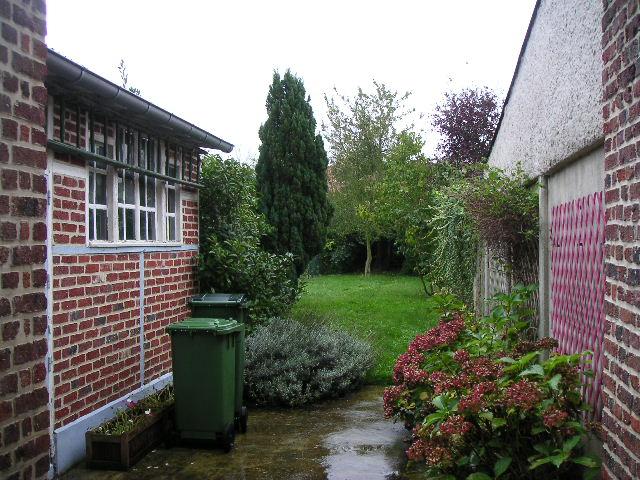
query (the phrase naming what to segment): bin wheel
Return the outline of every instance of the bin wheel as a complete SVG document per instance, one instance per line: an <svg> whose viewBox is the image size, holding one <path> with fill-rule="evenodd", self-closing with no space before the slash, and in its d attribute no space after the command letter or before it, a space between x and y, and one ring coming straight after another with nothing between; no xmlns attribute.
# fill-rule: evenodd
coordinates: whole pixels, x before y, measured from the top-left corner
<svg viewBox="0 0 640 480"><path fill-rule="evenodd" d="M240 433L244 433L243 434L247 432L248 418L248 410L246 406L241 407L240 423L240 429L239 427Z"/></svg>
<svg viewBox="0 0 640 480"><path fill-rule="evenodd" d="M235 440L235 429L233 424L230 424L227 428L222 441L222 448L225 453L229 453L233 449Z"/></svg>

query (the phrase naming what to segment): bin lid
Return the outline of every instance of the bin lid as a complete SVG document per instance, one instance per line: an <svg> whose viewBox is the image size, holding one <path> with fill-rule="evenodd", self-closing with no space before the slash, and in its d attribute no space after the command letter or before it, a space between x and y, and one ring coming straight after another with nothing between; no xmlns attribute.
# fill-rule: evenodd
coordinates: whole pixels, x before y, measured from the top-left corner
<svg viewBox="0 0 640 480"><path fill-rule="evenodd" d="M242 293L210 293L197 295L191 297L191 303L205 305L229 306L244 305L248 300L246 295Z"/></svg>
<svg viewBox="0 0 640 480"><path fill-rule="evenodd" d="M184 321L172 324L167 327L167 331L169 334L178 333L203 333L217 335L224 335L244 330L244 325L234 320L229 319L207 318L189 318Z"/></svg>

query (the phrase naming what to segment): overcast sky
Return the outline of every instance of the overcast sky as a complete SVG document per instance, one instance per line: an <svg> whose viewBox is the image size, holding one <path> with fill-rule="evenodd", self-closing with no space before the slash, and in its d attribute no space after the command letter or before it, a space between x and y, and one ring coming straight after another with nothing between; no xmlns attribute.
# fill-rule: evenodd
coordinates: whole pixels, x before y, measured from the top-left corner
<svg viewBox="0 0 640 480"><path fill-rule="evenodd" d="M140 88L143 97L235 145L233 156L245 162L257 157L259 144L258 129L266 117L265 101L274 68L283 73L288 67L304 80L319 126L325 115L324 93L331 94L334 86L342 93L352 95L359 86L368 89L373 78L398 91L412 90L411 106L428 116L445 91L470 86L488 86L505 97L536 0L430 0L360 1L354 0L292 1L126 0L47 0L48 46L61 54L116 83L120 83L117 67L123 57L128 67L130 85ZM426 152L431 154L437 141L424 118L422 127L426 130Z"/></svg>

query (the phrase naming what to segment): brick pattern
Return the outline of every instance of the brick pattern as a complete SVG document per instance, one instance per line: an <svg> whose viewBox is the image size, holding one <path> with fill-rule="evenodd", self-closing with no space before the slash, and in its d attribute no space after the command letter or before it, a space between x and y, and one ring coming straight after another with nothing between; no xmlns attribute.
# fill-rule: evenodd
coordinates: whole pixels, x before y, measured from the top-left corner
<svg viewBox="0 0 640 480"><path fill-rule="evenodd" d="M87 142L86 135L87 115L85 111L81 111L79 115L74 108L69 109L68 105L65 109L65 121L64 125L65 129L65 135L64 142L84 148ZM61 110L59 102L54 104L53 123L53 139L60 141L60 128L61 122L60 120ZM98 127L94 129L96 133L101 133L102 129ZM76 121L79 116L80 123L78 126Z"/></svg>
<svg viewBox="0 0 640 480"><path fill-rule="evenodd" d="M605 351L603 380L604 478L631 479L640 477L640 287L640 229L638 225L640 214L640 85L639 41L640 13L637 0L604 0L602 24L603 72L603 127L605 138L605 211L606 218L605 237Z"/></svg>
<svg viewBox="0 0 640 480"><path fill-rule="evenodd" d="M66 424L126 394L139 386L140 379L139 366L139 254L113 254L109 255L56 255L53 259L53 291L54 300L53 317L55 412L56 428Z"/></svg>
<svg viewBox="0 0 640 480"><path fill-rule="evenodd" d="M54 311L53 315L55 412L55 428L63 426L126 394L140 386L140 344L139 340L140 288L139 253L125 254L73 255L54 255L53 262ZM196 275L197 251L180 252L150 252L144 254L145 284L145 327L144 331L145 369L145 384L171 370L170 339L165 330L167 325L185 319L189 313L187 299L197 291Z"/></svg>
<svg viewBox="0 0 640 480"><path fill-rule="evenodd" d="M86 179L56 174L55 173L53 181L53 224L52 229L53 239L53 243L57 245L67 244L84 245L86 242L85 199L86 191Z"/></svg>
<svg viewBox="0 0 640 480"><path fill-rule="evenodd" d="M165 330L169 324L182 320L188 316L190 312L187 302L188 298L197 292L196 274L197 260L197 252L193 251L175 252L151 253L145 254L145 382L150 381L166 373L171 370L170 339Z"/></svg>
<svg viewBox="0 0 640 480"><path fill-rule="evenodd" d="M191 200L182 200L182 229L183 243L188 244L199 244L199 223L198 202Z"/></svg>
<svg viewBox="0 0 640 480"><path fill-rule="evenodd" d="M46 333L46 249L47 233L46 220L47 204L45 113L47 93L43 83L46 70L45 23L45 0L20 1L16 0L0 0L0 27L2 34L0 45L0 155L0 329L3 338L0 347L0 478L13 480L22 479L45 478L50 465L49 450L50 442L46 358L47 350Z"/></svg>

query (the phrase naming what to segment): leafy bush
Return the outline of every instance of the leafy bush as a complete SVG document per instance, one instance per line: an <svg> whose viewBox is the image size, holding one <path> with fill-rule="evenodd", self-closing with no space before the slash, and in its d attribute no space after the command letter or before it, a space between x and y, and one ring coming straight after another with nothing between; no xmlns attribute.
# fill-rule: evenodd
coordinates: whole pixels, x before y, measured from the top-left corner
<svg viewBox="0 0 640 480"><path fill-rule="evenodd" d="M503 294L496 296L497 306L488 317L477 320L462 310L462 306L452 296L440 298L443 314L439 325L414 339L406 352L398 358L394 371L394 386L387 388L384 394L385 416L401 419L412 432L412 443L406 454L412 462L426 464L429 475L443 475L439 478L478 480L497 478L508 479L580 479L584 470L596 471L597 461L583 454L586 430L580 421L583 410L579 365L583 355L552 355L543 361L541 354L557 346L555 340L547 338L534 342L521 340L521 333L526 329L531 312L524 307L534 287L517 288L510 295Z"/></svg>
<svg viewBox="0 0 640 480"><path fill-rule="evenodd" d="M279 255L266 252L261 245L261 240L270 231L263 215L258 212L255 172L251 168L232 159L223 159L216 155L205 157L202 167L202 182L204 186L200 193L200 237L201 254L199 263L201 291L241 292L248 294L251 324L257 324L267 318L285 314L298 297L300 288L293 269L293 259L290 254Z"/></svg>
<svg viewBox="0 0 640 480"><path fill-rule="evenodd" d="M539 229L539 219L538 190L527 186L528 178L522 169L518 168L514 173L508 175L496 168L486 168L483 175L474 177L469 184L464 197L466 208L480 237L494 257L504 265L508 273L521 271L526 263L532 245L536 246L533 250L537 251L537 242Z"/></svg>
<svg viewBox="0 0 640 480"><path fill-rule="evenodd" d="M433 198L432 215L429 222L432 254L423 260L422 266L428 279L441 289L448 291L460 298L468 305L472 305L473 282L476 265L478 239L463 198L467 185L466 180L458 179L449 186L435 192Z"/></svg>
<svg viewBox="0 0 640 480"><path fill-rule="evenodd" d="M251 327L256 325L275 315L286 314L299 296L301 285L293 275L293 258L291 254L279 255L264 251L255 238L239 238L220 241L212 234L208 247L200 262L201 278L209 286L215 285L215 290L230 292L242 292L247 294L250 300L249 307Z"/></svg>
<svg viewBox="0 0 640 480"><path fill-rule="evenodd" d="M259 405L301 406L324 398L339 396L363 383L366 372L372 367L374 359L370 345L344 332L316 323L303 324L289 319L274 319L269 323L257 328L247 340L245 375L245 383L249 399Z"/></svg>

